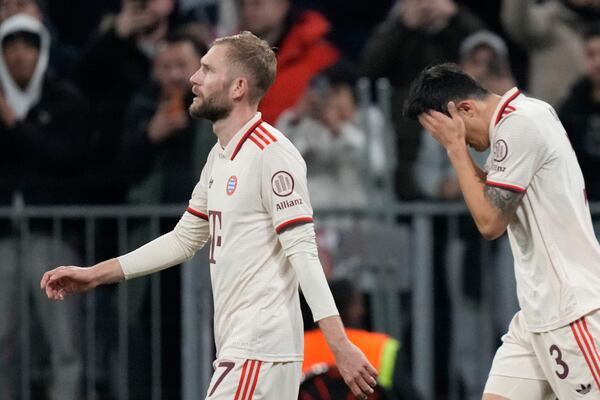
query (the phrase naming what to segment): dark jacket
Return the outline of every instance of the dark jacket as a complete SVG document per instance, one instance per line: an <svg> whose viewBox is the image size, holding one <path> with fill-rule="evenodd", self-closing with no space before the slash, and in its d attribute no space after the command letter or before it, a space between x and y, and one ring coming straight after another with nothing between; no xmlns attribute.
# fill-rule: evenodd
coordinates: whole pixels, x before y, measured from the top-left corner
<svg viewBox="0 0 600 400"><path fill-rule="evenodd" d="M217 139L212 131L212 124L206 120L194 120L190 117L188 127L159 143L152 143L148 138L148 126L158 107L159 89L156 84L149 84L137 93L133 98L125 118L125 136L119 153L119 164L128 188L130 201L137 203L184 203L188 201L197 182L208 155ZM191 94L184 104L191 104Z"/></svg>
<svg viewBox="0 0 600 400"><path fill-rule="evenodd" d="M600 200L600 158L600 102L595 102L592 97L592 84L587 78L583 78L574 85L559 111L559 117L565 128L575 151L585 179L587 193L590 200Z"/></svg>
<svg viewBox="0 0 600 400"><path fill-rule="evenodd" d="M463 39L472 33L482 28L483 24L479 19L464 8L459 7L458 12L450 20L447 26L437 33L433 34L407 28L399 16L392 15L377 28L368 41L362 56L362 69L364 74L373 79L384 77L389 78L394 89L392 109L393 122L397 135L397 143L398 165L396 186L400 199L411 199L419 196L412 171L420 141L421 128L418 123L403 119L401 111L410 84L426 66L446 62L458 62L458 50Z"/></svg>
<svg viewBox="0 0 600 400"><path fill-rule="evenodd" d="M28 113L24 119L11 128L0 123L0 201L4 206L11 202L16 191L22 193L26 204L57 204L80 203L85 200L84 177L85 161L88 149L89 127L86 123L86 103L78 90L68 83L50 75L45 76L41 99Z"/></svg>
<svg viewBox="0 0 600 400"><path fill-rule="evenodd" d="M90 159L90 181L96 189L93 194L96 203L116 203L124 200L124 184L120 179L120 172L117 167L116 159L122 139L124 115L133 94L148 81L151 69L151 59L140 50L133 39L125 40L118 37L113 28L96 36L84 52L77 74L80 87L93 105L92 121L95 128L92 134L92 145L94 151Z"/></svg>

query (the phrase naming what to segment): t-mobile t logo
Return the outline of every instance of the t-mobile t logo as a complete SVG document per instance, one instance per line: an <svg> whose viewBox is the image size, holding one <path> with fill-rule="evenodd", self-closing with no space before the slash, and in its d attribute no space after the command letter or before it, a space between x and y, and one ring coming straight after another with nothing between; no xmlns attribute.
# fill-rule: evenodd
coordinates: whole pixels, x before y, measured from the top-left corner
<svg viewBox="0 0 600 400"><path fill-rule="evenodd" d="M222 211L217 211L209 210L209 216L210 231L211 241L209 251L209 262L216 265L215 252L216 247L220 247L222 242L222 238L220 234L222 227Z"/></svg>

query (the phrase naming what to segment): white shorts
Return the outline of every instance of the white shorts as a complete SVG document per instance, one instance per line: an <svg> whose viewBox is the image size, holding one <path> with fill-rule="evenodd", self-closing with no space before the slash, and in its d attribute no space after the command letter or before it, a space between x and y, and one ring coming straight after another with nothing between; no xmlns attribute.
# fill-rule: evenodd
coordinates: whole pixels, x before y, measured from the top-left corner
<svg viewBox="0 0 600 400"><path fill-rule="evenodd" d="M553 394L560 399L600 399L600 355L596 338L600 338L600 311L597 310L568 325L549 332L533 333L528 331L521 311L517 312L510 324L508 333L503 336L502 344L495 355L484 393L493 394L516 400L522 398L514 391L515 379L522 381L524 387L537 385L539 393L535 398L528 397L527 400L546 399ZM546 386L534 381L546 381Z"/></svg>
<svg viewBox="0 0 600 400"><path fill-rule="evenodd" d="M302 362L267 362L255 360L233 359L220 359L213 362L214 372L207 393L206 400L297 400L301 375Z"/></svg>

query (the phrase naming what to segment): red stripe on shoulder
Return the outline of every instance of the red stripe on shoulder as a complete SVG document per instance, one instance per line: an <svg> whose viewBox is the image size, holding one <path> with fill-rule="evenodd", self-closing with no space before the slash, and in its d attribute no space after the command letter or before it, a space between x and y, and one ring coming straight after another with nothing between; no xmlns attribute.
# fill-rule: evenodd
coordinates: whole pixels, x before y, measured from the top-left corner
<svg viewBox="0 0 600 400"><path fill-rule="evenodd" d="M186 210L186 211L195 216L205 220L208 221L208 215L207 215L192 208L188 206Z"/></svg>
<svg viewBox="0 0 600 400"><path fill-rule="evenodd" d="M521 90L516 90L502 105L500 109L496 118L494 126L498 124L501 119L505 116L504 113L506 109L513 100L521 94Z"/></svg>
<svg viewBox="0 0 600 400"><path fill-rule="evenodd" d="M233 160L241 148L244 143L255 129L263 122L262 119L260 119L250 127L246 132L238 143L232 154L229 160Z"/></svg>
<svg viewBox="0 0 600 400"><path fill-rule="evenodd" d="M256 144L261 150L263 150L265 146L258 141L254 136L250 135L249 138L252 142Z"/></svg>
<svg viewBox="0 0 600 400"><path fill-rule="evenodd" d="M309 223L313 222L313 218L311 217L298 217L300 218L295 218L284 222L280 224L276 227L276 231L278 234L282 232L286 229L290 227L307 223Z"/></svg>
<svg viewBox="0 0 600 400"><path fill-rule="evenodd" d="M254 135L260 139L261 141L265 143L265 145L268 145L272 142L263 136L259 131L259 129L257 129L253 132L253 136Z"/></svg>
<svg viewBox="0 0 600 400"><path fill-rule="evenodd" d="M273 134L271 134L265 126L264 124L261 124L258 128L261 132L268 136L274 143L275 141L276 143L277 139Z"/></svg>
<svg viewBox="0 0 600 400"><path fill-rule="evenodd" d="M508 184L487 180L485 184L489 186L492 186L517 192L522 193L526 192L526 189L522 187L515 185Z"/></svg>

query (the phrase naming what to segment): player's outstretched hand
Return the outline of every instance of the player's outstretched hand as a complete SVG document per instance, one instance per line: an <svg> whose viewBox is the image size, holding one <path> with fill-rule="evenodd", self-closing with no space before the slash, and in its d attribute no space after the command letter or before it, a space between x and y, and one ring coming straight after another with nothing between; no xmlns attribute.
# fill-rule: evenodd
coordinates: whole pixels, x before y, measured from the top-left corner
<svg viewBox="0 0 600 400"><path fill-rule="evenodd" d="M344 351L340 352L336 355L336 364L345 382L350 388L357 399L366 400L370 394L372 394L376 385L377 371L370 363L360 349L350 342L348 346Z"/></svg>
<svg viewBox="0 0 600 400"><path fill-rule="evenodd" d="M48 298L54 300L64 300L65 295L75 293L87 291L97 286L95 282L94 276L92 268L83 268L75 266L62 266L49 271L44 274L40 283L40 288L45 291Z"/></svg>

